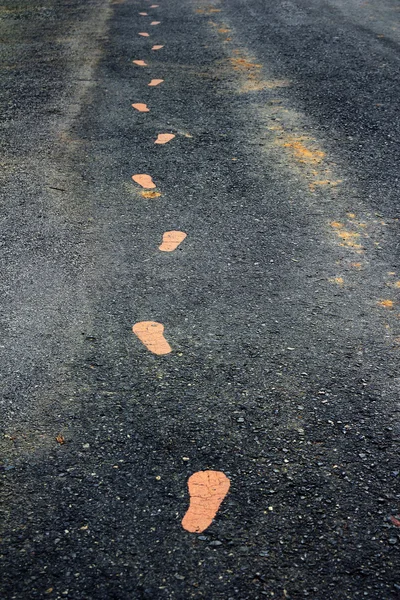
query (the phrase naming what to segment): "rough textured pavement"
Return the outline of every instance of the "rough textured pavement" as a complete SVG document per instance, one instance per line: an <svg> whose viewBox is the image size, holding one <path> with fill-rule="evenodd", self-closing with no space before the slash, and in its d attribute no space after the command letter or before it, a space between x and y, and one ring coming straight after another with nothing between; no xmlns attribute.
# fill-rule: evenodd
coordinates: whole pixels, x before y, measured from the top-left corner
<svg viewBox="0 0 400 600"><path fill-rule="evenodd" d="M1 300L0 599L241 599L387 600L400 597L399 378L399 158L400 6L396 0L206 0L156 0L156 7L148 0L5 0L0 9L2 123ZM231 487L212 524L201 535L186 531L180 524L188 506L187 478L202 470L222 471ZM161 356L149 351L132 331L133 324L144 321L161 322L172 352ZM187 232L187 237L173 253L158 250L165 231ZM150 174L157 187L149 194L130 178L136 174ZM176 135L165 145L153 144L160 132ZM150 112L135 111L131 103L146 103ZM165 81L149 87L151 78Z"/></svg>

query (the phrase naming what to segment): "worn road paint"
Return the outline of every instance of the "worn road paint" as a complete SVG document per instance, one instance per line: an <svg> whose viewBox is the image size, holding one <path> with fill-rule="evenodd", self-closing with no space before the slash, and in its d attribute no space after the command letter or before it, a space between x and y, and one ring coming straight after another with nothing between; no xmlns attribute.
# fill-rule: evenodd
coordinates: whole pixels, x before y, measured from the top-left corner
<svg viewBox="0 0 400 600"><path fill-rule="evenodd" d="M140 36L145 37L149 37L150 34L145 32L141 32L137 34Z"/></svg>
<svg viewBox="0 0 400 600"><path fill-rule="evenodd" d="M391 309L394 307L394 303L392 300L386 299L384 300L378 301L378 305L379 305L385 308Z"/></svg>
<svg viewBox="0 0 400 600"><path fill-rule="evenodd" d="M150 110L145 103L135 103L131 106L140 112L149 112Z"/></svg>
<svg viewBox="0 0 400 600"><path fill-rule="evenodd" d="M165 46L163 45L154 45L152 48L152 50L158 50L163 48Z"/></svg>
<svg viewBox="0 0 400 600"><path fill-rule="evenodd" d="M161 22L158 21L154 21L149 24L153 26L160 24Z"/></svg>
<svg viewBox="0 0 400 600"><path fill-rule="evenodd" d="M186 232L178 231L168 231L163 234L163 241L159 248L160 251L171 252L175 250L183 241L187 236Z"/></svg>
<svg viewBox="0 0 400 600"><path fill-rule="evenodd" d="M333 278L329 278L329 280L330 282L335 284L341 287L343 287L344 283L344 281L343 277L331 277Z"/></svg>
<svg viewBox="0 0 400 600"><path fill-rule="evenodd" d="M147 16L149 14L146 12L139 12L139 15L143 16Z"/></svg>
<svg viewBox="0 0 400 600"><path fill-rule="evenodd" d="M172 140L175 136L174 134L170 134L166 133L167 134L158 134L158 136L156 140L155 139L155 144L164 144Z"/></svg>
<svg viewBox="0 0 400 600"><path fill-rule="evenodd" d="M188 487L190 498L190 503L189 508L182 520L182 527L186 530L193 533L201 533L210 526L221 504L229 490L230 486L230 481L226 475L222 472L209 470L196 472L188 479Z"/></svg>
<svg viewBox="0 0 400 600"><path fill-rule="evenodd" d="M164 327L161 323L150 321L137 322L132 328L132 331L147 348L150 351L154 354L163 355L170 353L172 350L170 346L163 335Z"/></svg>
<svg viewBox="0 0 400 600"><path fill-rule="evenodd" d="M148 66L146 62L143 60L133 60L132 62L137 65L140 66Z"/></svg>
<svg viewBox="0 0 400 600"><path fill-rule="evenodd" d="M141 191L140 193L142 197L150 199L160 197L161 195L161 193L160 192L150 191Z"/></svg>
<svg viewBox="0 0 400 600"><path fill-rule="evenodd" d="M136 174L132 176L133 180L144 188L149 189L156 188L156 186L153 181L150 175L146 174Z"/></svg>
<svg viewBox="0 0 400 600"><path fill-rule="evenodd" d="M158 8L159 6L160 5L156 5L154 4L149 7L151 8Z"/></svg>
<svg viewBox="0 0 400 600"><path fill-rule="evenodd" d="M148 85L149 86L156 86L160 84L165 80L162 79L152 79Z"/></svg>

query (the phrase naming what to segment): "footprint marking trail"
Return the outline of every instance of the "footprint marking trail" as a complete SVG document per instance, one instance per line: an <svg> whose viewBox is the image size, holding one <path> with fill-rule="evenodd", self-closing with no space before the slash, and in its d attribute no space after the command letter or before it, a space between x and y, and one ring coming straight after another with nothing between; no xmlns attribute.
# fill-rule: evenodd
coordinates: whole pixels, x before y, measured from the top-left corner
<svg viewBox="0 0 400 600"><path fill-rule="evenodd" d="M163 239L162 243L159 247L159 250L165 252L171 252L175 250L183 241L187 236L186 232L178 231L168 231L163 234Z"/></svg>
<svg viewBox="0 0 400 600"><path fill-rule="evenodd" d="M147 174L136 174L132 176L133 181L134 181L144 188L148 189L152 189L157 187L155 183L153 181L151 176Z"/></svg>
<svg viewBox="0 0 400 600"><path fill-rule="evenodd" d="M149 37L150 34L146 32L141 32L137 34L140 36L145 37Z"/></svg>
<svg viewBox="0 0 400 600"><path fill-rule="evenodd" d="M158 25L162 22L158 21L153 21L149 24L152 26Z"/></svg>
<svg viewBox="0 0 400 600"><path fill-rule="evenodd" d="M157 144L164 144L170 141L174 138L175 138L175 135L173 134L163 133L165 134L158 134L158 136L154 143Z"/></svg>
<svg viewBox="0 0 400 600"><path fill-rule="evenodd" d="M210 526L221 504L228 492L230 487L230 479L222 472L209 470L207 471L199 471L190 476L188 483L190 502L188 510L182 520L182 527L186 530L192 533L201 533Z"/></svg>
<svg viewBox="0 0 400 600"><path fill-rule="evenodd" d="M158 50L164 47L163 45L154 45L152 48L152 50Z"/></svg>
<svg viewBox="0 0 400 600"><path fill-rule="evenodd" d="M133 103L132 106L134 108L138 111L141 112L150 112L150 110L145 103Z"/></svg>
<svg viewBox="0 0 400 600"><path fill-rule="evenodd" d="M149 86L153 87L158 85L165 81L162 79L152 79L148 85Z"/></svg>
<svg viewBox="0 0 400 600"><path fill-rule="evenodd" d="M146 62L143 60L133 60L132 62L137 65L140 66L148 66Z"/></svg>
<svg viewBox="0 0 400 600"><path fill-rule="evenodd" d="M149 14L146 12L139 12L139 15L143 16L147 16Z"/></svg>
<svg viewBox="0 0 400 600"><path fill-rule="evenodd" d="M169 353L173 350L163 335L164 329L163 324L152 321L137 322L132 328L132 331L145 346L148 350L157 355L164 355Z"/></svg>

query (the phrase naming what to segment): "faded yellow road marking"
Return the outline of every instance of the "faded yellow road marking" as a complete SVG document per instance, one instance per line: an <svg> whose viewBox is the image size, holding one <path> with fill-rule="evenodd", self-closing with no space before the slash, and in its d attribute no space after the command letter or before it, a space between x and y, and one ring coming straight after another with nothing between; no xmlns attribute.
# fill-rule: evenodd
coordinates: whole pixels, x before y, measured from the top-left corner
<svg viewBox="0 0 400 600"><path fill-rule="evenodd" d="M145 103L135 103L131 106L140 112L149 112L150 110Z"/></svg>
<svg viewBox="0 0 400 600"><path fill-rule="evenodd" d="M344 281L343 277L331 277L333 278L329 278L329 280L330 282L335 284L339 286L339 287L343 287L344 283Z"/></svg>
<svg viewBox="0 0 400 600"><path fill-rule="evenodd" d="M221 504L228 492L230 487L230 480L223 472L210 470L196 472L188 479L188 487L190 498L190 503L189 508L182 520L182 527L186 530L193 533L201 533L210 526Z"/></svg>
<svg viewBox="0 0 400 600"><path fill-rule="evenodd" d="M162 79L152 79L148 85L149 86L156 86L160 84L165 80Z"/></svg>
<svg viewBox="0 0 400 600"><path fill-rule="evenodd" d="M163 243L159 246L159 250L166 252L171 252L175 250L183 241L187 236L186 232L178 231L168 231L163 234Z"/></svg>
<svg viewBox="0 0 400 600"><path fill-rule="evenodd" d="M209 6L207 7L195 9L197 10L195 12L198 14L211 15L209 14L217 13L221 12L221 9L216 9L216 8L212 6Z"/></svg>
<svg viewBox="0 0 400 600"><path fill-rule="evenodd" d="M167 134L158 134L158 136L156 140L155 139L155 144L164 144L172 140L175 136L174 134L170 134L166 133Z"/></svg>
<svg viewBox="0 0 400 600"><path fill-rule="evenodd" d="M152 50L158 50L163 48L165 46L163 45L154 45L152 48Z"/></svg>
<svg viewBox="0 0 400 600"><path fill-rule="evenodd" d="M149 37L149 33L145 32L139 32L139 34L137 35L144 37Z"/></svg>
<svg viewBox="0 0 400 600"><path fill-rule="evenodd" d="M391 309L394 307L394 303L393 301L388 299L386 299L378 301L378 305L379 305L385 308Z"/></svg>
<svg viewBox="0 0 400 600"><path fill-rule="evenodd" d="M160 192L150 191L141 191L140 194L145 198L151 198L149 199L160 197L161 195L161 193Z"/></svg>
<svg viewBox="0 0 400 600"><path fill-rule="evenodd" d="M142 343L153 353L159 355L164 355L170 353L172 350L170 346L163 335L164 327L161 323L150 321L143 321L135 324L132 328L132 330Z"/></svg>
<svg viewBox="0 0 400 600"><path fill-rule="evenodd" d="M140 66L148 66L146 62L143 60L133 60L132 62L137 65Z"/></svg>
<svg viewBox="0 0 400 600"><path fill-rule="evenodd" d="M156 188L156 186L152 179L150 175L146 174L136 174L132 176L133 180L144 188L149 189Z"/></svg>

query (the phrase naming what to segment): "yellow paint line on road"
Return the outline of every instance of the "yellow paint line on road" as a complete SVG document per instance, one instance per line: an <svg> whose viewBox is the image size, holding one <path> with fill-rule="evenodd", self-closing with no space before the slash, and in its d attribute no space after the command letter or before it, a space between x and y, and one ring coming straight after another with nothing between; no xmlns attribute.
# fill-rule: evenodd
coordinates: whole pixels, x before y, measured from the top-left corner
<svg viewBox="0 0 400 600"><path fill-rule="evenodd" d="M164 326L160 323L152 321L143 321L135 324L132 328L133 332L152 354L163 355L170 353L172 351L171 347L165 338L163 333L164 331Z"/></svg>
<svg viewBox="0 0 400 600"><path fill-rule="evenodd" d="M131 106L140 112L149 112L150 110L145 103L135 103Z"/></svg>
<svg viewBox="0 0 400 600"><path fill-rule="evenodd" d="M201 533L210 526L217 513L222 502L228 493L230 486L230 480L223 472L209 470L194 473L188 480L188 488L190 499L189 508L182 520L182 527L186 530L192 533Z"/></svg>
<svg viewBox="0 0 400 600"><path fill-rule="evenodd" d="M174 138L175 138L175 135L173 134L163 133L165 134L158 134L158 136L154 143L157 144L164 144L170 141Z"/></svg>
<svg viewBox="0 0 400 600"><path fill-rule="evenodd" d="M134 181L144 188L148 189L152 189L157 187L153 181L151 176L147 174L136 174L132 176L133 181Z"/></svg>
<svg viewBox="0 0 400 600"><path fill-rule="evenodd" d="M175 250L184 240L187 236L186 232L178 231L168 231L163 234L163 239L162 243L159 247L159 250L165 252L171 252Z"/></svg>

